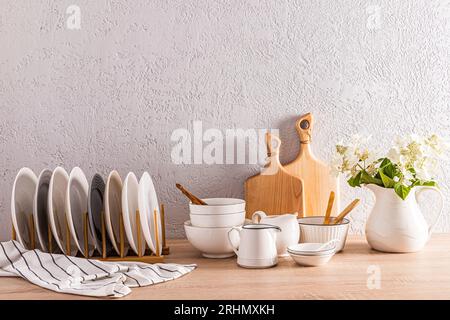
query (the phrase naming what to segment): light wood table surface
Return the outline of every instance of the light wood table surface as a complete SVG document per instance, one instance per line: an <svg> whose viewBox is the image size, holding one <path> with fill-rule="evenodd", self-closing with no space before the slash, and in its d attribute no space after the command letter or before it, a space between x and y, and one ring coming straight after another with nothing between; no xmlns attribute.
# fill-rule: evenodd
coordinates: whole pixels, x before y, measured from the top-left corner
<svg viewBox="0 0 450 320"><path fill-rule="evenodd" d="M299 267L289 258L282 259L277 267L260 270L251 270L238 267L234 258L216 260L203 258L186 240L170 240L171 253L165 261L177 263L198 263L198 268L188 275L170 282L142 288L133 288L132 293L123 299L334 299L450 299L450 234L433 235L429 243L421 252L408 254L390 254L377 252L370 249L363 237L349 237L345 250L337 255L325 266L312 268ZM87 297L56 293L33 285L19 278L0 278L0 299L84 299ZM380 270L380 288L369 289L367 285L371 278L368 270Z"/></svg>

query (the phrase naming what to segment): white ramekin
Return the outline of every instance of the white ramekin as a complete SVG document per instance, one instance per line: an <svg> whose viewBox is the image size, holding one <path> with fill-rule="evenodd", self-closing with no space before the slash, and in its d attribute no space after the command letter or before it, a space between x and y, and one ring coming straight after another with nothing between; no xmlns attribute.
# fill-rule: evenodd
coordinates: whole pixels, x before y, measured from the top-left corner
<svg viewBox="0 0 450 320"><path fill-rule="evenodd" d="M324 265L330 261L334 254L333 252L325 255L302 255L296 254L289 252L293 260L298 264L304 266L312 267Z"/></svg>

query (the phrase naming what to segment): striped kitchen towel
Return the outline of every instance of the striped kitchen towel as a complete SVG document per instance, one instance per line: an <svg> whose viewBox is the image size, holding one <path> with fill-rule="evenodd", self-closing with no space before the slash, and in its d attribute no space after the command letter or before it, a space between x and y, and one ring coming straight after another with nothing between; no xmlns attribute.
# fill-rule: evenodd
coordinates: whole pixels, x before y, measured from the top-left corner
<svg viewBox="0 0 450 320"><path fill-rule="evenodd" d="M196 269L196 264L185 265L166 263L149 264L136 262L106 262L57 254L46 253L39 250L25 250L18 241L8 241L0 243L0 276L14 276L21 277L39 286L58 292L88 296L105 297L123 297L131 292L130 288L151 285L176 279Z"/></svg>

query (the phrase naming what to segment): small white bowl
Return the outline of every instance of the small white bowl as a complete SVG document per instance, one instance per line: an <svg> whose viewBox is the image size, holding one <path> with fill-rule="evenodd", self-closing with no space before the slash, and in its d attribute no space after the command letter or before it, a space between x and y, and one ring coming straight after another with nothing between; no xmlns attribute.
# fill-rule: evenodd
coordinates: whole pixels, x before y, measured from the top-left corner
<svg viewBox="0 0 450 320"><path fill-rule="evenodd" d="M302 255L296 254L289 252L289 253L294 261L299 265L311 267L324 265L330 261L334 254L334 252L329 254L317 255Z"/></svg>
<svg viewBox="0 0 450 320"><path fill-rule="evenodd" d="M245 211L227 214L190 214L191 225L195 227L232 227L244 224L245 220Z"/></svg>
<svg viewBox="0 0 450 320"><path fill-rule="evenodd" d="M209 228L195 227L191 225L191 221L187 220L184 224L186 235L188 239L192 246L201 251L203 256L207 258L226 258L234 256L235 254L231 245L228 239L228 233L231 227L221 228Z"/></svg>
<svg viewBox="0 0 450 320"><path fill-rule="evenodd" d="M241 199L229 198L208 198L204 199L201 199L207 203L207 205L197 205L190 203L189 206L191 214L224 214L235 213L245 211L245 201Z"/></svg>
<svg viewBox="0 0 450 320"><path fill-rule="evenodd" d="M327 255L333 253L335 253L336 248L334 243L331 243L324 248L320 248L325 244L321 243L300 243L298 244L292 245L287 248L288 252L293 254L306 255Z"/></svg>
<svg viewBox="0 0 450 320"><path fill-rule="evenodd" d="M338 224L334 225L330 224L323 224L324 216L315 216L313 217L307 217L299 218L298 221L300 229L300 243L325 243L335 239L339 240L336 244L336 252L340 251L344 248L350 223L348 219L344 218L342 222ZM333 221L334 217L330 220Z"/></svg>

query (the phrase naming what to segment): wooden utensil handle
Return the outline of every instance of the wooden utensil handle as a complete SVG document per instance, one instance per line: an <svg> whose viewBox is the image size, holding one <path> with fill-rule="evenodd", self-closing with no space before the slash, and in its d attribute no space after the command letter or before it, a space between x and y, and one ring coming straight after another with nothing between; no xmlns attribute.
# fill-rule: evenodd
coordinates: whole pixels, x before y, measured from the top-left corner
<svg viewBox="0 0 450 320"><path fill-rule="evenodd" d="M337 224L341 222L345 216L351 212L358 204L360 200L361 199L356 199L350 203L339 215L333 222L332 224Z"/></svg>
<svg viewBox="0 0 450 320"><path fill-rule="evenodd" d="M311 113L307 113L299 118L296 122L296 129L300 137L300 142L303 144L307 144L311 142L311 136L313 124L313 117Z"/></svg>
<svg viewBox="0 0 450 320"><path fill-rule="evenodd" d="M328 202L327 210L325 216L323 224L329 224L330 218L331 213L332 209L334 203L335 195L334 191L331 191L330 194Z"/></svg>
<svg viewBox="0 0 450 320"><path fill-rule="evenodd" d="M190 199L193 204L200 205L207 205L207 203L200 199L195 196L186 190L181 184L177 183L176 182L176 187L187 197Z"/></svg>

